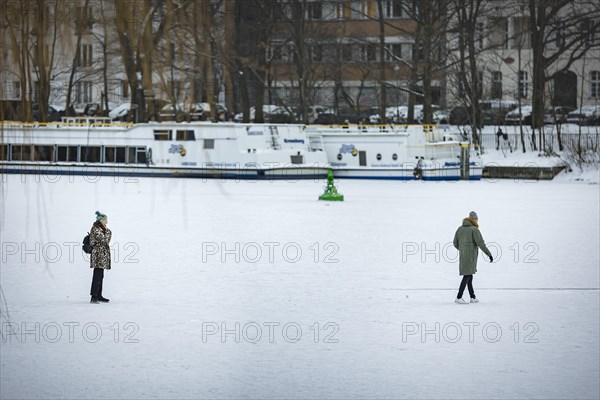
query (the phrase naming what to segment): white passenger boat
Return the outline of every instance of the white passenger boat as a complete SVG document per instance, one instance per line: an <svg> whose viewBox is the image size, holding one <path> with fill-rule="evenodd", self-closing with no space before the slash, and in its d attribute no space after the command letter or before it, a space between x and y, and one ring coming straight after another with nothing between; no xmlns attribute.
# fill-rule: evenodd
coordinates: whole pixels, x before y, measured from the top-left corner
<svg viewBox="0 0 600 400"><path fill-rule="evenodd" d="M468 143L463 143L455 137L443 134L436 125L349 125L345 126L311 126L306 128L308 136L322 138L322 147L327 154L335 176L339 178L372 179L387 179L410 180L416 179L431 180L459 180L463 174L465 179L476 180L481 179L482 171L482 162L479 156L469 149ZM466 169L461 159L468 154L469 158L464 160L470 168ZM317 139L312 139L310 143L317 143ZM460 148L467 148L466 152Z"/></svg>
<svg viewBox="0 0 600 400"><path fill-rule="evenodd" d="M195 123L151 123L134 125L112 124L108 118L64 118L62 123L32 124L28 123L0 122L0 173L11 173L129 176L196 177L209 177L271 179L325 178L328 167L326 153L311 149L303 126L282 124L245 124L201 122Z"/></svg>

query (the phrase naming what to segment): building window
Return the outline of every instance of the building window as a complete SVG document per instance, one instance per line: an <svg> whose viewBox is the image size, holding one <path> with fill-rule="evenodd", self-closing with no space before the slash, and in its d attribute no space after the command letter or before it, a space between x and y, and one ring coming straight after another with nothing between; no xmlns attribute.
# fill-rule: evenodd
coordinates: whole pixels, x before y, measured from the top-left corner
<svg viewBox="0 0 600 400"><path fill-rule="evenodd" d="M519 97L523 98L527 98L528 94L528 72L526 71L519 71L518 74L518 93Z"/></svg>
<svg viewBox="0 0 600 400"><path fill-rule="evenodd" d="M590 97L596 99L600 99L600 71L591 71L590 74Z"/></svg>
<svg viewBox="0 0 600 400"><path fill-rule="evenodd" d="M9 87L10 92L8 94L12 99L19 100L21 99L21 82L19 81L13 81L12 83Z"/></svg>
<svg viewBox="0 0 600 400"><path fill-rule="evenodd" d="M93 52L93 46L90 44L82 44L79 48L79 54L77 60L77 66L82 67L91 67L93 58L92 56Z"/></svg>
<svg viewBox="0 0 600 400"><path fill-rule="evenodd" d="M384 2L384 16L387 18L399 18L403 17L402 2L401 0L389 0Z"/></svg>
<svg viewBox="0 0 600 400"><path fill-rule="evenodd" d="M564 42L564 35L563 30L564 26L564 22L560 21L559 21L554 24L555 33L554 38L554 43L556 48L560 48L563 46Z"/></svg>
<svg viewBox="0 0 600 400"><path fill-rule="evenodd" d="M477 22L477 28L475 34L475 46L476 44L478 50L482 50L483 48L483 43L484 29L483 22L479 22L478 24Z"/></svg>
<svg viewBox="0 0 600 400"><path fill-rule="evenodd" d="M514 33L514 49L528 49L531 47L529 25L529 19L526 17L513 17Z"/></svg>
<svg viewBox="0 0 600 400"><path fill-rule="evenodd" d="M121 90L121 97L125 98L129 98L129 84L128 80L121 80L120 84Z"/></svg>
<svg viewBox="0 0 600 400"><path fill-rule="evenodd" d="M351 19L364 19L368 17L368 6L367 1L363 0L352 0L351 3Z"/></svg>
<svg viewBox="0 0 600 400"><path fill-rule="evenodd" d="M179 100L181 92L182 86L182 82L178 80L169 80L168 83L167 94L172 97L176 100Z"/></svg>
<svg viewBox="0 0 600 400"><path fill-rule="evenodd" d="M375 45L373 44L366 44L361 47L361 53L362 51L361 58L362 60L368 62L376 62L377 60L377 49Z"/></svg>
<svg viewBox="0 0 600 400"><path fill-rule="evenodd" d="M309 47L309 55L311 62L315 63L319 63L323 61L323 50L321 45L313 45Z"/></svg>
<svg viewBox="0 0 600 400"><path fill-rule="evenodd" d="M320 2L309 2L307 5L307 14L308 20L322 20L323 18L323 4Z"/></svg>
<svg viewBox="0 0 600 400"><path fill-rule="evenodd" d="M409 61L412 60L412 43L398 43L394 44L390 44L386 46L387 49L385 58L387 62L393 62L398 61L398 58Z"/></svg>
<svg viewBox="0 0 600 400"><path fill-rule="evenodd" d="M502 87L502 73L499 71L494 71L492 72L491 93L491 98L494 99L501 99L503 90Z"/></svg>
<svg viewBox="0 0 600 400"><path fill-rule="evenodd" d="M76 88L76 103L88 103L92 101L92 81L81 81L76 83L75 90Z"/></svg>
<svg viewBox="0 0 600 400"><path fill-rule="evenodd" d="M75 19L75 23L84 30L91 30L93 26L93 11L92 6L85 6L87 7L77 6L75 9L75 13L74 15Z"/></svg>
<svg viewBox="0 0 600 400"><path fill-rule="evenodd" d="M504 17L498 17L496 18L490 18L490 27L491 25L489 36L489 46L492 47L506 49L508 48L508 19Z"/></svg>
<svg viewBox="0 0 600 400"><path fill-rule="evenodd" d="M349 44L345 44L343 45L342 46L342 61L347 62L351 62L354 60L353 53L353 45Z"/></svg>

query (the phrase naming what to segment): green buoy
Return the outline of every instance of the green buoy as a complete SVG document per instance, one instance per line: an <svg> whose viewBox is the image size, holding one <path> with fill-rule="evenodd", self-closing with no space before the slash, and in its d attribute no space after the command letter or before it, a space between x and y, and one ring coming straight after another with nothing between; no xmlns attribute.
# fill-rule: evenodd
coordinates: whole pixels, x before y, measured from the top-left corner
<svg viewBox="0 0 600 400"><path fill-rule="evenodd" d="M344 197L342 194L338 193L336 188L334 184L334 180L332 170L330 169L327 176L327 185L323 194L324 195L319 196L319 200L330 201L343 201Z"/></svg>

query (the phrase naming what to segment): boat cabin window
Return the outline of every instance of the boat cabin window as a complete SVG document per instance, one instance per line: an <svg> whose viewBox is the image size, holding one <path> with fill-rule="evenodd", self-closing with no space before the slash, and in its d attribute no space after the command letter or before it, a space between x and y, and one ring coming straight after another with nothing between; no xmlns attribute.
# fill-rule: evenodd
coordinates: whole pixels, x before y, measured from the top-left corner
<svg viewBox="0 0 600 400"><path fill-rule="evenodd" d="M215 140L213 139L204 139L203 143L204 147L204 149L214 149L215 147Z"/></svg>
<svg viewBox="0 0 600 400"><path fill-rule="evenodd" d="M34 146L33 161L44 161L53 162L54 160L54 146L49 145L43 146L42 146L36 145L38 146Z"/></svg>
<svg viewBox="0 0 600 400"><path fill-rule="evenodd" d="M126 147L105 147L104 162L109 163L125 163L125 157L126 151L125 153Z"/></svg>
<svg viewBox="0 0 600 400"><path fill-rule="evenodd" d="M31 145L12 145L11 148L12 149L11 154L11 159L15 161L31 161Z"/></svg>
<svg viewBox="0 0 600 400"><path fill-rule="evenodd" d="M382 156L379 152L376 157L379 162L382 158Z"/></svg>
<svg viewBox="0 0 600 400"><path fill-rule="evenodd" d="M160 141L167 141L172 140L172 131L170 130L154 130L154 134L155 140Z"/></svg>
<svg viewBox="0 0 600 400"><path fill-rule="evenodd" d="M0 160L8 160L8 145L0 144Z"/></svg>
<svg viewBox="0 0 600 400"><path fill-rule="evenodd" d="M100 146L81 146L80 159L81 162L88 162L97 163L101 162L100 157L101 150Z"/></svg>
<svg viewBox="0 0 600 400"><path fill-rule="evenodd" d="M195 135L194 130L177 130L176 133L176 140L179 141L194 141L195 139Z"/></svg>
<svg viewBox="0 0 600 400"><path fill-rule="evenodd" d="M297 155L291 155L291 164L295 165L299 164L303 164L303 156L299 154Z"/></svg>
<svg viewBox="0 0 600 400"><path fill-rule="evenodd" d="M62 162L77 162L78 158L78 153L77 155L78 150L77 146L58 146L57 149L57 161Z"/></svg>
<svg viewBox="0 0 600 400"><path fill-rule="evenodd" d="M128 161L129 164L146 164L146 151L145 147L129 147L128 150L129 150Z"/></svg>
<svg viewBox="0 0 600 400"><path fill-rule="evenodd" d="M392 155L392 159L395 161L398 159L398 155L395 153Z"/></svg>

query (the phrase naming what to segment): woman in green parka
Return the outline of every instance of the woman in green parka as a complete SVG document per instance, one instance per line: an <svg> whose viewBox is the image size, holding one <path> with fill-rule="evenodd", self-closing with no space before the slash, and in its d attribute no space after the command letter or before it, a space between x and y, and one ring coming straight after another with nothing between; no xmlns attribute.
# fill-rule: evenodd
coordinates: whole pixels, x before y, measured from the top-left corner
<svg viewBox="0 0 600 400"><path fill-rule="evenodd" d="M459 252L459 274L463 276L455 302L459 304L468 304L462 297L465 287L469 287L468 288L472 304L479 302L475 295L472 283L473 279L473 275L477 272L477 265L478 249L481 249L490 259L490 263L494 260L490 251L486 246L480 231L479 232L478 217L475 211L471 211L468 217L464 219L461 227L456 231L453 242L454 246Z"/></svg>

